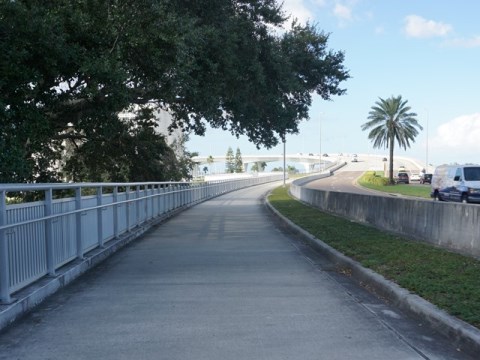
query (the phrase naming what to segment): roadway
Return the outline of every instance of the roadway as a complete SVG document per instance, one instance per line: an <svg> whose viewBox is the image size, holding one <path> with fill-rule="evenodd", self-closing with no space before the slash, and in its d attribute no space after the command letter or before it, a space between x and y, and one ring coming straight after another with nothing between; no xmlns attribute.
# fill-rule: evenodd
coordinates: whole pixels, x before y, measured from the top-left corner
<svg viewBox="0 0 480 360"><path fill-rule="evenodd" d="M0 334L0 359L131 359L206 360L269 359L273 360L292 359L390 359L470 359L454 348L450 341L386 304L355 284L347 277L334 271L334 267L320 254L315 252L294 235L265 208L261 197L278 183L239 190L200 204L181 213L122 250L39 306L36 310Z"/></svg>
<svg viewBox="0 0 480 360"><path fill-rule="evenodd" d="M386 196L386 193L379 192L363 188L357 185L356 184L356 180L366 171L370 170L383 171L384 169L384 164L381 157L364 155L359 155L357 163L347 159L347 165L335 171L333 176L321 179L315 180L306 184L305 187L319 190L345 192L369 195L373 195ZM394 162L394 169L398 169L398 167L403 166L410 171L417 172L417 174L420 170L417 164L407 159L396 159Z"/></svg>

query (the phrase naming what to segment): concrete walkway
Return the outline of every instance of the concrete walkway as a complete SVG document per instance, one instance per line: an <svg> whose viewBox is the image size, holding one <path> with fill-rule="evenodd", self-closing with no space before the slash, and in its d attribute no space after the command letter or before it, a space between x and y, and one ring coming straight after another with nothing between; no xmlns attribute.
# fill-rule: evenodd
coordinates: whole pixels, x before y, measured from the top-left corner
<svg viewBox="0 0 480 360"><path fill-rule="evenodd" d="M329 263L283 229L262 204L261 197L276 184L259 186L231 193L193 207L170 220L119 252L83 277L46 301L35 311L0 335L0 359L154 359L183 360L330 359L468 359L452 347L447 340L407 319L342 276L329 270Z"/></svg>

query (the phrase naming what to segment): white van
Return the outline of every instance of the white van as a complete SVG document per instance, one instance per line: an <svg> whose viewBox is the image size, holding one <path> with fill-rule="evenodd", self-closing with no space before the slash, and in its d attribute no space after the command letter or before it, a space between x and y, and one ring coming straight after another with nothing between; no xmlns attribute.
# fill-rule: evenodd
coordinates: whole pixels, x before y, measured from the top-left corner
<svg viewBox="0 0 480 360"><path fill-rule="evenodd" d="M432 177L431 186L432 191L431 196L434 200L447 201L454 201L466 203L480 203L480 165L443 165L437 167Z"/></svg>

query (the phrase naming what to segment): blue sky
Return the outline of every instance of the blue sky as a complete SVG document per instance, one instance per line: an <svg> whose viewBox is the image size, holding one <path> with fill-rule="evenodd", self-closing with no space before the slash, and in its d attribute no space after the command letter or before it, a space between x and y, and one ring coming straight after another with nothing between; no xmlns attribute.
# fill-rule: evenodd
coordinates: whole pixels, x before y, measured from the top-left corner
<svg viewBox="0 0 480 360"><path fill-rule="evenodd" d="M471 162L480 164L480 2L473 0L388 0L284 0L284 10L302 22L309 21L317 24L318 28L330 34L328 46L332 50L345 52L345 64L352 78L342 84L347 90L347 94L327 102L315 96L310 112L310 119L300 124L300 134L287 136L287 153L334 153L338 152L349 153L387 154L387 149L374 149L368 138L368 133L361 130L361 125L367 121L368 112L379 98L401 95L417 114L417 118L424 129L409 150L396 149L396 155L407 156L436 165L455 162L462 163ZM191 151L196 151L203 155L225 155L228 147L239 148L244 155L283 153L283 146L258 150L246 137L236 138L229 133L209 128L205 137L191 135L186 147Z"/></svg>

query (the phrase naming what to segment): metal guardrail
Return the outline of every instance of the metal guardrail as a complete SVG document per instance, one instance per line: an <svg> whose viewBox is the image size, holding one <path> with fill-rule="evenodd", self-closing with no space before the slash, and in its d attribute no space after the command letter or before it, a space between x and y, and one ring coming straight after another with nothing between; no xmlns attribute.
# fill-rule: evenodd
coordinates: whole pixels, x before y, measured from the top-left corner
<svg viewBox="0 0 480 360"><path fill-rule="evenodd" d="M260 176L235 180L202 182L203 183L185 182L108 183L40 184L0 184L0 303L7 304L13 302L11 295L36 281L46 275L55 276L57 270L64 265L77 259L83 259L87 252L99 247L103 247L110 241L153 219L165 217L173 211L237 189L283 179L283 173L269 176ZM16 192L42 194L45 200L19 204L7 205L7 194ZM67 191L75 193L72 197L54 199L55 192ZM82 196L86 188L95 195Z"/></svg>

